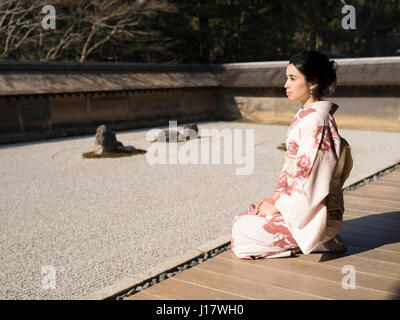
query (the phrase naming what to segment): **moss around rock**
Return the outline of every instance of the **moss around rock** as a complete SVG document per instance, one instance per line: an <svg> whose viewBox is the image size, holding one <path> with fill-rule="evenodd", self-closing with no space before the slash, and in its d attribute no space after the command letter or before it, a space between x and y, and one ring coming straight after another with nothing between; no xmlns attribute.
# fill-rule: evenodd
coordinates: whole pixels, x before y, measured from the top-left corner
<svg viewBox="0 0 400 320"><path fill-rule="evenodd" d="M97 154L93 151L84 153L82 155L83 158L91 159L104 158L112 158L127 157L142 154L146 153L146 150L136 149L132 152L125 151L121 152L111 152L107 153Z"/></svg>

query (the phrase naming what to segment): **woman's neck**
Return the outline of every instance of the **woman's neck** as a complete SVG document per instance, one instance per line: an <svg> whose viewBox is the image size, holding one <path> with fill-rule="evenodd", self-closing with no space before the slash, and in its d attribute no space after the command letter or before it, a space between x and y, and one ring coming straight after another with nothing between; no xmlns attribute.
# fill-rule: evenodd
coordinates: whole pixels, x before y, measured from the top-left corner
<svg viewBox="0 0 400 320"><path fill-rule="evenodd" d="M321 101L321 99L317 97L310 97L305 101L303 102L302 100L302 108L304 108L311 104L316 102Z"/></svg>

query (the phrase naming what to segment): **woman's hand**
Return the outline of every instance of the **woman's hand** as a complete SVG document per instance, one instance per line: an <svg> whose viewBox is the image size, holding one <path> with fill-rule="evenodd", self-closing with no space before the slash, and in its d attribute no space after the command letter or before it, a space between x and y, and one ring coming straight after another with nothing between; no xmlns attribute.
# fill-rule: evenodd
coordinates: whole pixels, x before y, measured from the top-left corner
<svg viewBox="0 0 400 320"><path fill-rule="evenodd" d="M258 202L253 212L253 214L257 215L259 212L260 207L263 202L269 199L265 198L261 198Z"/></svg>
<svg viewBox="0 0 400 320"><path fill-rule="evenodd" d="M279 213L279 210L275 207L274 202L275 204L274 200L270 199L267 199L260 205L258 215L264 217L269 215L273 215Z"/></svg>
<svg viewBox="0 0 400 320"><path fill-rule="evenodd" d="M256 207L254 211L254 214L261 216L273 215L279 213L279 211L275 206L274 204L276 200L273 198L261 198L258 202Z"/></svg>

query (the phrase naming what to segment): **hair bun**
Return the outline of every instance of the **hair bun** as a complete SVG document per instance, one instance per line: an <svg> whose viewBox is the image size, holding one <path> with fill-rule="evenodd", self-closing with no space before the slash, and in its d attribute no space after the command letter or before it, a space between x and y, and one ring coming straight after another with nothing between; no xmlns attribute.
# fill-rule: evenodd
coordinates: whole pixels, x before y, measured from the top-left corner
<svg viewBox="0 0 400 320"><path fill-rule="evenodd" d="M334 60L330 60L329 62L330 66L333 70L336 70L337 68L337 64Z"/></svg>
<svg viewBox="0 0 400 320"><path fill-rule="evenodd" d="M315 94L320 97L328 95L333 94L336 88L336 72L338 65L333 59L331 60L325 55L318 51L305 51L305 52L298 54L294 56L289 60L289 64L293 64L296 69L304 75L307 82L314 82L318 84L318 86Z"/></svg>

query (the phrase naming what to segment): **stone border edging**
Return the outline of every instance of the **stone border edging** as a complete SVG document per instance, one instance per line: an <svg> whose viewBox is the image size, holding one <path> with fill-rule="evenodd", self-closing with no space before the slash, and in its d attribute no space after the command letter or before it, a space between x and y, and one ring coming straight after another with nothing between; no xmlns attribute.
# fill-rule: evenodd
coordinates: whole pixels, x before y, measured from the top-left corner
<svg viewBox="0 0 400 320"><path fill-rule="evenodd" d="M160 264L134 276L120 281L112 285L103 288L91 294L84 296L79 300L109 300L113 299L120 300L132 295L173 276L223 252L230 248L231 234L229 233L214 240L208 242L195 248L190 249L183 254L168 261ZM386 175L400 168L400 161L393 164L378 171L373 174L355 182L352 182L342 189L344 194L357 189L373 181L377 180L382 176Z"/></svg>

